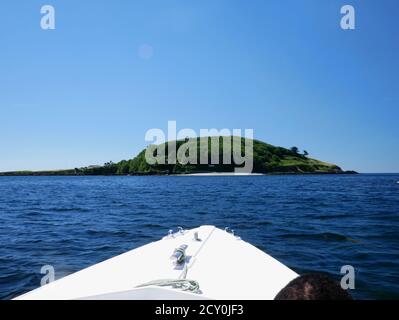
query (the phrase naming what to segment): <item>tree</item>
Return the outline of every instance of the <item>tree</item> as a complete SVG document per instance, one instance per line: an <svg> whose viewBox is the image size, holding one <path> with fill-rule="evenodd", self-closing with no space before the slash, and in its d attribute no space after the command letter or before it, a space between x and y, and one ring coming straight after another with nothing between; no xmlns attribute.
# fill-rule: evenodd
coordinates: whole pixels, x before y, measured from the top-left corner
<svg viewBox="0 0 399 320"><path fill-rule="evenodd" d="M303 154L306 158L309 154L305 149L303 152Z"/></svg>
<svg viewBox="0 0 399 320"><path fill-rule="evenodd" d="M290 151L296 154L298 154L299 153L299 149L298 148L294 146L295 147L293 147L289 150L292 150Z"/></svg>
<svg viewBox="0 0 399 320"><path fill-rule="evenodd" d="M125 160L123 160L117 164L118 169L117 170L117 174L121 175L125 175L129 173L129 170L130 162Z"/></svg>

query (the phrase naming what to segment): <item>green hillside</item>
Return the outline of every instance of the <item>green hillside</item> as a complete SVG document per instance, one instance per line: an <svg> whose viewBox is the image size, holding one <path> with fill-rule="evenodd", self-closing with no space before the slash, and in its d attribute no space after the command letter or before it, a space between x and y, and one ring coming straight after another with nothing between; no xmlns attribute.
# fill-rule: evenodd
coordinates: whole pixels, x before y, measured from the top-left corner
<svg viewBox="0 0 399 320"><path fill-rule="evenodd" d="M138 154L135 158L128 160L124 160L117 163L110 162L100 166L94 166L65 170L33 172L28 171L0 173L0 175L5 175L9 176L16 175L150 175L183 174L215 172L233 172L236 167L234 164L217 164L213 165L189 164L185 165L179 164L156 164L152 165L148 164L145 158L146 149ZM300 153L296 146L290 149L274 146L257 140L253 140L253 173L274 174L306 174L311 173L320 174L327 173L331 174L356 173L352 171L346 172L336 165L310 158L306 152ZM205 152L201 147L208 140L208 163L211 163L210 159L211 141L211 137L204 137L205 138L189 139L176 141L176 145L177 149L184 144L192 146L197 149L197 163L200 163L199 156ZM242 156L244 152L245 138L234 139L230 137L232 144L231 157L233 160L233 150L240 150L236 144L241 144ZM223 157L223 138L219 136L219 163L222 163ZM165 150L165 154L168 154L168 143L164 144Z"/></svg>
<svg viewBox="0 0 399 320"><path fill-rule="evenodd" d="M271 145L257 140L253 140L253 173L277 174L288 173L344 173L338 166L310 158L305 155L298 152L296 148L288 149ZM208 172L233 172L236 165L226 165L222 164L216 165L191 165L193 164L183 165L179 164L149 165L145 158L145 149L134 158L130 160L120 162L115 164L109 163L102 167L82 170L82 174L98 174L105 171L105 174L134 175L169 174L184 174ZM184 143L192 144L196 144L199 164L199 157L202 151L200 147L201 141L208 140L208 164L210 162L211 139L208 137L202 138L176 141L177 149ZM222 137L220 137L219 148L220 159L219 163L222 163L223 147ZM242 137L241 142L242 150L244 150L245 139ZM166 154L168 153L168 143L165 144Z"/></svg>

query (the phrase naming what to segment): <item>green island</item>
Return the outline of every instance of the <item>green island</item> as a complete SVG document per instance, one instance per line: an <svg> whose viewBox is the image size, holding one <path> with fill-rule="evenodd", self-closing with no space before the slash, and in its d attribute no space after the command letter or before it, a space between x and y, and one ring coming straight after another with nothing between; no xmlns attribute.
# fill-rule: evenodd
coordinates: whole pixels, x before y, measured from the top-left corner
<svg viewBox="0 0 399 320"><path fill-rule="evenodd" d="M109 162L101 166L91 166L64 170L44 171L24 171L4 172L0 173L0 176L69 176L118 175L171 175L190 174L213 173L232 173L237 166L232 162L234 164L222 164L223 156L223 137L219 137L219 150L220 164L209 165L199 164L168 164L166 159L166 164L156 164L152 165L148 164L145 158L146 149L140 152L135 158L128 160L123 160L117 163ZM354 171L343 171L339 166L325 162L310 158L307 151L300 153L298 147L293 147L289 149L268 144L258 140L252 140L253 146L253 169L252 173L261 174L348 174L357 173ZM187 139L175 141L177 150L184 144L196 144L198 161L200 154L205 151L200 147L204 141L208 140L208 159L210 164L211 152L211 137L200 137L202 138ZM241 144L242 155L244 154L245 138L234 139L230 136L231 142L231 153L232 159L234 150L241 150L234 148L235 144ZM168 155L168 145L173 142L166 142L164 146Z"/></svg>

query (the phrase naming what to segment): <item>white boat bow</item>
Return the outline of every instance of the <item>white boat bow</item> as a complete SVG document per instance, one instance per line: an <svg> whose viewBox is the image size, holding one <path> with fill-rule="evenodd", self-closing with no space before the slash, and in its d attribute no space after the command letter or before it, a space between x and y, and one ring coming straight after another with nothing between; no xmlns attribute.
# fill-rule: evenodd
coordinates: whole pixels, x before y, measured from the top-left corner
<svg viewBox="0 0 399 320"><path fill-rule="evenodd" d="M60 279L16 298L18 300L61 300L80 299L99 300L104 299L111 300L115 299L124 300L188 300L205 299L238 300L272 300L280 290L298 275L293 271L272 257L231 233L212 226L202 226L191 230L181 230L175 233L171 233L163 239L135 249ZM170 259L175 250L183 245L184 261L179 265L174 264Z"/></svg>

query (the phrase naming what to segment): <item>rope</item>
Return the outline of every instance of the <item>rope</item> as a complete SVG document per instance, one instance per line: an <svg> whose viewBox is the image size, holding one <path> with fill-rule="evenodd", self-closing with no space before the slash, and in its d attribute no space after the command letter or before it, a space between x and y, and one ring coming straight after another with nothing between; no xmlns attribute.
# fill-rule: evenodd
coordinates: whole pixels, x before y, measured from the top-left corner
<svg viewBox="0 0 399 320"><path fill-rule="evenodd" d="M151 286L168 287L172 287L176 289L179 289L183 291L195 293L199 293L199 284L198 282L194 280L184 279L161 279L163 280L158 280L152 281L135 287L139 288Z"/></svg>

